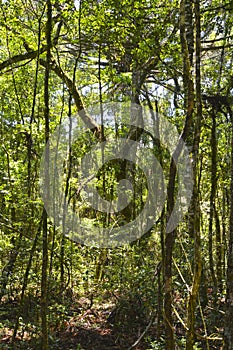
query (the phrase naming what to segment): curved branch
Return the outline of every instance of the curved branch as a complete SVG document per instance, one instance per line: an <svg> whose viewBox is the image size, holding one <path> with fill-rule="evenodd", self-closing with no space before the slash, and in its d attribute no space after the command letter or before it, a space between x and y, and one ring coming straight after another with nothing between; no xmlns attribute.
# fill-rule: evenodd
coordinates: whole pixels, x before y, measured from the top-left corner
<svg viewBox="0 0 233 350"><path fill-rule="evenodd" d="M101 133L100 129L97 123L90 117L85 109L80 93L79 93L75 84L73 80L66 74L64 72L60 66L58 65L54 59L52 59L51 62L51 70L55 72L57 76L61 78L62 80L66 85L69 90L70 93L74 99L75 103L77 109L80 114L80 116L83 121L87 126L89 128L95 133L98 138L100 137L100 133ZM39 61L42 66L45 68L46 64L45 60L41 59Z"/></svg>
<svg viewBox="0 0 233 350"><path fill-rule="evenodd" d="M0 64L0 72L2 72L2 70L12 65L13 64L27 60L30 60L36 58L38 54L38 50L34 50L36 51L29 51L23 54L16 55L6 60L1 63ZM47 50L47 46L43 46L40 50L40 54L46 51Z"/></svg>
<svg viewBox="0 0 233 350"><path fill-rule="evenodd" d="M98 139L102 138L101 137L101 132L100 128L96 122L88 114L86 110L80 94L78 91L74 81L65 74L63 70L59 66L53 58L51 61L51 70L55 72L58 77L62 79L62 80L66 85L70 93L74 99L75 103L77 109L80 114L80 116L83 121L87 126L87 127L91 129L93 133L95 133ZM16 55L0 63L0 72L7 67L11 66L13 64L27 60L31 60L36 58L41 54L47 50L47 44L40 49L38 54L38 50L32 51L28 51L27 53ZM46 63L44 59L39 59L40 64L44 67L46 67Z"/></svg>

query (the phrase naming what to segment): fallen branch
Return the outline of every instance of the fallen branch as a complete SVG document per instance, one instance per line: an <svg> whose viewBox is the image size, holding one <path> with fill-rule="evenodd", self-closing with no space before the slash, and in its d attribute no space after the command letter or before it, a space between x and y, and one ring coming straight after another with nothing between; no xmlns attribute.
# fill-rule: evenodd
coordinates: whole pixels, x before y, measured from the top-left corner
<svg viewBox="0 0 233 350"><path fill-rule="evenodd" d="M135 342L134 344L130 346L127 350L131 350L135 348L138 345L145 335L149 330L153 323L156 315L154 314L153 314L150 321L143 332L142 333L139 337Z"/></svg>

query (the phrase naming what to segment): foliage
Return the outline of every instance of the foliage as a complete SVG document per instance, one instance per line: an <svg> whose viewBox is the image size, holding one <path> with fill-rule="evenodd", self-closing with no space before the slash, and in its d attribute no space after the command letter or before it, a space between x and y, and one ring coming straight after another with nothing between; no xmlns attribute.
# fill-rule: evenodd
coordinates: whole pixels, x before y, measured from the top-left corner
<svg viewBox="0 0 233 350"><path fill-rule="evenodd" d="M45 69L50 49L49 76L49 123L50 135L66 118L77 117L83 107L110 102L136 102L166 117L182 134L187 118L187 91L185 71L185 57L180 30L182 1L133 0L80 1L51 0L52 9L51 48L47 44L48 18L47 13L48 1L3 0L0 6L0 80L1 84L0 105L0 257L0 295L1 299L0 314L1 337L0 348L39 348L41 339L41 288L44 239L43 206L39 183L40 162L45 146ZM169 201L167 201L163 214L145 236L127 246L105 249L86 246L68 239L52 221L46 219L48 255L47 270L47 313L50 347L61 350L70 332L69 348L87 348L81 336L83 328L88 329L97 349L103 346L97 335L104 339L106 329L110 348L114 337L115 345L127 349L134 343L153 320L140 344L140 349L161 349L169 345L165 335L164 298L166 291L166 243L170 238L165 233L166 216L169 212ZM221 348L224 331L222 319L227 308L226 297L228 281L227 269L228 249L231 245L230 224L230 205L232 200L230 191L232 127L232 2L220 4L213 0L200 2L201 40L201 81L202 117L197 159L195 145L198 112L196 108L197 100L195 94L193 115L188 128L186 142L189 146L191 156L197 160L195 178L198 185L199 196L202 275L195 311L195 331L201 339L195 340L192 348ZM67 197L90 225L106 227L113 222L119 225L134 219L143 208L148 191L145 177L139 166L114 160L104 165L96 176L96 187L105 200L116 199L118 182L124 174L133 179L134 201L120 215L97 213L87 205L83 205L78 190L82 157L95 145L101 141L96 130L92 129L76 138L63 163L64 177L62 186L67 186ZM192 206L177 228L172 248L171 308L176 347L185 348L187 328L188 301L192 290L195 261L196 237L192 235ZM168 149L145 133L139 136L141 145L151 150L161 164L167 187L171 176L171 156ZM191 68L190 74L196 85L196 44L188 28L197 33L193 2L185 0L186 8L185 30ZM127 124L106 127L103 133L114 140L130 135L131 130ZM174 198L176 194L178 179L175 175ZM9 343L16 328L14 343ZM186 22L190 15L192 23Z"/></svg>

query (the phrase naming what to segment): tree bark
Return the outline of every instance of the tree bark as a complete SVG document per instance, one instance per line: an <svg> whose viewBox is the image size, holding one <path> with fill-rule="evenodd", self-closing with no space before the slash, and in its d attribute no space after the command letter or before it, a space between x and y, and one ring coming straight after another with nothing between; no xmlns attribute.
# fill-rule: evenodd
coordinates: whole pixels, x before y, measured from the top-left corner
<svg viewBox="0 0 233 350"><path fill-rule="evenodd" d="M42 262L41 297L41 321L42 331L41 350L48 350L48 332L47 315L48 311L47 307L48 291L48 222L47 213L44 207L43 214L43 222L42 253ZM52 5L50 0L47 0L47 12L46 35L47 50L46 55L46 62L44 82L44 110L45 132L45 142L47 143L49 139L50 128L49 121L49 81L50 69L51 51L50 53L51 45L52 19ZM46 178L45 188L47 199L49 198L49 148L46 148L45 163L45 180Z"/></svg>
<svg viewBox="0 0 233 350"><path fill-rule="evenodd" d="M209 246L208 245L209 253L209 266L213 284L214 284L215 293L214 293L216 296L217 288L217 281L215 273L214 265L213 252L213 225L214 219L215 205L215 201L217 182L216 171L217 173L217 162L216 155L217 151L216 136L216 115L214 109L213 109L211 113L212 118L211 139L211 185L210 204L209 225L209 240L208 238Z"/></svg>
<svg viewBox="0 0 233 350"><path fill-rule="evenodd" d="M200 206L199 189L198 166L199 159L198 158L201 127L202 111L201 88L201 75L200 71L201 61L201 47L200 8L200 4L199 0L195 0L194 5L195 10L196 32L196 36L195 40L196 44L195 50L196 66L196 101L197 109L195 125L194 143L193 166L193 172L194 182L192 202L193 215L191 217L191 223L190 227L191 233L190 237L194 237L194 271L192 285L190 291L188 300L187 321L186 350L192 350L195 342L194 335L195 337L195 330L196 306L197 300L201 279L202 264L201 251L200 219Z"/></svg>
<svg viewBox="0 0 233 350"><path fill-rule="evenodd" d="M230 211L229 234L229 244L228 248L227 267L226 286L227 284L226 299L225 325L224 334L224 345L223 350L233 350L233 329L232 325L233 315L233 116L231 111L229 111L231 120L231 134L232 132L231 141L231 169L230 176L231 174L230 193Z"/></svg>
<svg viewBox="0 0 233 350"><path fill-rule="evenodd" d="M194 106L194 89L191 71L190 57L186 35L186 18L185 1L181 0L180 7L180 35L183 64L183 80L185 96L185 102L184 102L186 113L186 118L184 127L181 135L183 142L187 139L191 124ZM172 313L172 265L173 249L176 237L176 230L167 233L165 238L164 279L164 308L165 328L166 350L172 350L175 348L175 344L173 324ZM176 173L176 167L174 159L171 160L168 188L167 192L168 196L167 205L167 218L169 219L174 206L175 183ZM179 144L176 151L179 151Z"/></svg>

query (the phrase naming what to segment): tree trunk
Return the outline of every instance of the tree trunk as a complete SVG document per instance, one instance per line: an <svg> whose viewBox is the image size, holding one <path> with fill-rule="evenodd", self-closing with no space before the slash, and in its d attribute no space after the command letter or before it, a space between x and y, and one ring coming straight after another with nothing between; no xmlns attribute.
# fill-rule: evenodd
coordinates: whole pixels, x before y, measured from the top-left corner
<svg viewBox="0 0 233 350"><path fill-rule="evenodd" d="M196 31L196 53L195 51L196 59L196 100L197 110L195 127L194 142L193 169L194 182L192 202L193 214L191 217L191 223L190 227L191 231L191 237L194 237L194 271L192 285L189 295L188 303L187 322L186 350L192 350L195 342L194 338L195 334L195 316L196 306L199 289L201 278L202 263L201 254L201 246L200 223L200 209L199 190L198 167L198 156L200 139L201 125L202 112L201 89L200 59L201 55L201 46L200 39L201 35L200 20L200 7L199 0L195 0L195 9Z"/></svg>
<svg viewBox="0 0 233 350"><path fill-rule="evenodd" d="M42 268L41 291L41 317L42 333L41 350L48 350L48 333L47 314L48 284L48 222L47 213L44 207L43 214L43 222L42 253L43 254L42 261ZM44 109L45 131L45 142L47 143L49 139L50 128L49 121L49 81L50 65L51 55L50 51L51 45L52 19L52 8L51 1L47 0L47 12L46 35L47 48L46 57L46 65L44 81ZM50 195L49 190L50 183L49 176L49 148L46 148L45 161L45 192L48 200Z"/></svg>
<svg viewBox="0 0 233 350"><path fill-rule="evenodd" d="M31 268L33 258L36 248L39 236L41 232L42 220L44 219L42 218L39 224L39 226L34 239L33 245L31 249L29 258L26 270L24 276L22 289L20 299L20 305L18 314L16 318L13 334L12 339L12 343L14 342L16 338L19 325L19 320L20 316L23 312L24 298L28 282L29 275Z"/></svg>
<svg viewBox="0 0 233 350"><path fill-rule="evenodd" d="M221 233L220 222L218 214L216 207L215 208L215 216L216 234L216 268L217 282L217 286L220 293L221 293L223 288L222 277L222 237Z"/></svg>
<svg viewBox="0 0 233 350"><path fill-rule="evenodd" d="M166 349L171 350L175 348L174 332L172 314L172 260L173 248L175 240L176 231L175 230L166 234L165 243L165 251L164 274L164 305L165 325L165 329ZM170 168L170 172L168 188L167 195L168 193L167 206L167 221L168 221L173 209L174 205L174 192L175 186L176 168L174 160L172 159Z"/></svg>
<svg viewBox="0 0 233 350"><path fill-rule="evenodd" d="M48 297L47 288L47 277L48 255L47 234L47 214L45 209L44 208L43 215L43 252L42 269L41 290L41 319L42 333L41 350L48 350L48 335L47 316L47 295Z"/></svg>
<svg viewBox="0 0 233 350"><path fill-rule="evenodd" d="M213 252L213 226L215 210L215 198L216 194L217 178L216 174L217 172L217 162L216 155L217 151L216 130L216 114L214 110L214 108L211 112L212 119L211 138L211 184L210 205L209 226L209 236L208 240L209 244L208 249L209 247L209 264L212 281L214 285L214 293L216 296L217 290L217 281L215 273L214 265Z"/></svg>
<svg viewBox="0 0 233 350"><path fill-rule="evenodd" d="M180 36L182 52L183 66L183 80L185 96L185 101L186 119L182 134L183 142L187 139L188 134L192 120L194 104L194 91L191 70L190 58L186 35L186 18L185 1L182 0L180 4ZM164 304L165 326L166 350L173 350L175 346L173 323L172 314L172 262L173 248L176 236L176 230L166 233L165 244L165 251L164 282ZM169 219L173 209L174 205L175 184L176 172L176 166L174 161L172 158L170 169L168 188L167 195L168 193L167 208L167 218Z"/></svg>
<svg viewBox="0 0 233 350"><path fill-rule="evenodd" d="M233 350L233 329L232 325L233 315L233 116L230 111L232 133L231 140L231 173L230 196L230 211L229 234L229 245L228 249L227 268L227 276L226 283L227 287L226 300L225 327L224 334L224 350Z"/></svg>

